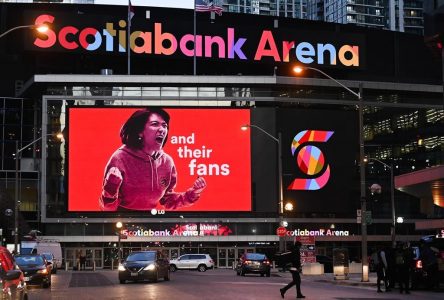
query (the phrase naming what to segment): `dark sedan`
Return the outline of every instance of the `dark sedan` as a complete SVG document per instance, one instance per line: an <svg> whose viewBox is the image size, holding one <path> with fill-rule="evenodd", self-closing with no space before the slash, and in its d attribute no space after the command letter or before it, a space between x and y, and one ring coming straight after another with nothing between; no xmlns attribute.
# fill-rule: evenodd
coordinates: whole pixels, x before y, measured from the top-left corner
<svg viewBox="0 0 444 300"><path fill-rule="evenodd" d="M252 273L259 274L262 276L267 275L265 276L270 277L270 262L266 255L259 253L244 253L238 261L236 267L236 271L237 275L245 276L245 274Z"/></svg>
<svg viewBox="0 0 444 300"><path fill-rule="evenodd" d="M39 255L19 255L14 257L17 264L22 271L24 275L25 282L29 285L39 285L47 288L51 286L51 267L47 263L43 256Z"/></svg>
<svg viewBox="0 0 444 300"><path fill-rule="evenodd" d="M118 268L118 275L120 283L123 284L127 281L139 281L148 280L153 282L157 282L159 278L163 278L166 282L170 280L170 275L169 260L165 257L164 257L160 251L141 251L130 253L126 259Z"/></svg>

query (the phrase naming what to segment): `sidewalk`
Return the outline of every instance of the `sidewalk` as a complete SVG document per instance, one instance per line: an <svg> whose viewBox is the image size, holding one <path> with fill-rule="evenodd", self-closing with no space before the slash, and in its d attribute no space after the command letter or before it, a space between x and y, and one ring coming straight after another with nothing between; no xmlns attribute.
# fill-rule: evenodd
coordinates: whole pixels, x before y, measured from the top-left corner
<svg viewBox="0 0 444 300"><path fill-rule="evenodd" d="M339 285L360 286L376 287L376 273L369 273L369 282L362 282L361 279L362 275L359 273L348 274L348 279L341 279L335 280L333 273L326 273L319 275L306 275L302 274L302 280L306 280L318 282L326 282ZM280 272L276 269L272 269L273 276L285 277L291 278L291 272Z"/></svg>

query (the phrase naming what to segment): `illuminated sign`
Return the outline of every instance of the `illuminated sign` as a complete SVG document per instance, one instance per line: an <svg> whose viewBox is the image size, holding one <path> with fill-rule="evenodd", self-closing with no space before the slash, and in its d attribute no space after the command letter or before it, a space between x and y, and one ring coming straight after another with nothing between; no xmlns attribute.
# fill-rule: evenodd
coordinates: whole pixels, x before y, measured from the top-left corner
<svg viewBox="0 0 444 300"><path fill-rule="evenodd" d="M182 236L227 236L231 234L232 230L228 226L219 224L176 224L175 226L169 229L159 230L155 230L148 228L143 229L131 230L125 229L121 231L122 235L130 237L159 237Z"/></svg>
<svg viewBox="0 0 444 300"><path fill-rule="evenodd" d="M250 111L246 109L216 109L138 108L123 108L113 107L103 108L81 107L70 107L68 113L68 210L72 212L77 211L95 212L104 211L145 211L154 215L154 211L165 213L172 211L197 211L202 212L213 211L248 212L252 211L251 196L251 179L250 136L239 129L242 125L250 123Z"/></svg>
<svg viewBox="0 0 444 300"><path fill-rule="evenodd" d="M355 200L351 186L357 184L355 177L355 166L358 141L359 136L357 130L357 113L353 111L302 109L285 108L278 112L278 118L282 132L282 148L283 170L284 198L286 202L290 202L297 206L297 211L303 213L351 213Z"/></svg>
<svg viewBox="0 0 444 300"><path fill-rule="evenodd" d="M302 245L315 245L315 236L313 235L300 235L296 237L295 240L301 242Z"/></svg>
<svg viewBox="0 0 444 300"><path fill-rule="evenodd" d="M324 229L313 230L303 229L297 229L293 230L287 230L286 235L289 236L299 237L308 236L314 236L312 237L319 236L349 236L349 232L348 230L344 230Z"/></svg>
<svg viewBox="0 0 444 300"><path fill-rule="evenodd" d="M294 138L291 145L291 151L293 155L297 157L297 164L300 170L305 174L317 177L308 179L297 178L292 182L288 188L290 190L318 190L324 187L327 183L330 177L330 167L328 163L324 169L325 159L323 152L316 146L310 144L315 143L323 143L328 141L334 132L332 131L305 130L298 133ZM317 175L323 170L324 170L321 175Z"/></svg>
<svg viewBox="0 0 444 300"><path fill-rule="evenodd" d="M164 25L160 22L146 24L153 27L150 31L144 31L134 30L130 36L130 47L133 52L139 54L152 54L166 56L177 54L188 57L228 59L232 59L261 61L265 58L278 62L299 62L303 64L332 65L339 65L345 67L360 67L360 46L355 44L342 43L330 41L313 42L309 41L301 41L299 36L294 35L290 38L284 39L278 34L270 30L263 30L258 40L245 36L240 36L234 27L228 27L222 35L195 35L188 33L174 34L163 29ZM48 31L39 35L33 42L36 47L46 49L56 46L68 50L82 49L86 51L127 52L127 22L121 19L117 24L107 21L103 28L87 27L82 28L71 25L65 26L55 30L52 25L61 21L49 13L37 16L34 23L38 25L45 24L50 25ZM246 48L253 49L249 53Z"/></svg>

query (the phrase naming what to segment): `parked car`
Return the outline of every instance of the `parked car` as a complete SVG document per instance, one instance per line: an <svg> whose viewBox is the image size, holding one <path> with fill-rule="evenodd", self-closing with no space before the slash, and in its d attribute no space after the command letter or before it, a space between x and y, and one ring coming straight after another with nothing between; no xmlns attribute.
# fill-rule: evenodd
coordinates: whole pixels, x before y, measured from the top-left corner
<svg viewBox="0 0 444 300"><path fill-rule="evenodd" d="M26 282L24 280L24 276L22 271L18 267L11 253L4 247L0 246L0 288L1 286L0 297L1 299L5 299L28 300L28 294Z"/></svg>
<svg viewBox="0 0 444 300"><path fill-rule="evenodd" d="M53 254L51 253L42 253L41 255L44 257L48 264L51 270L52 275L57 273L57 265L56 260Z"/></svg>
<svg viewBox="0 0 444 300"><path fill-rule="evenodd" d="M324 265L324 273L332 273L333 271L333 259L330 257L323 255L316 255L316 262L317 262Z"/></svg>
<svg viewBox="0 0 444 300"><path fill-rule="evenodd" d="M267 275L265 276L270 277L270 272L271 268L270 266L271 262L270 261L265 254L257 253L244 253L238 261L236 265L236 272L238 276L245 276L245 274L250 273L260 274L262 276Z"/></svg>
<svg viewBox="0 0 444 300"><path fill-rule="evenodd" d="M127 281L139 281L148 280L153 282L157 282L159 278L163 278L166 282L170 280L169 260L159 251L139 251L130 253L126 259L118 266L118 275L119 281L122 285Z"/></svg>
<svg viewBox="0 0 444 300"><path fill-rule="evenodd" d="M419 243L415 243L412 247L413 261L411 280L412 289L415 289L423 287L429 289L438 287L440 282L444 282L444 238L433 236L426 236L421 239ZM424 252L425 247L428 248L429 255L435 256L436 264L431 266L424 261L426 255ZM424 248L421 248L420 244L424 244Z"/></svg>
<svg viewBox="0 0 444 300"><path fill-rule="evenodd" d="M185 254L176 259L170 261L170 269L173 273L178 269L195 269L201 272L205 272L208 268L214 268L214 262L209 254Z"/></svg>
<svg viewBox="0 0 444 300"><path fill-rule="evenodd" d="M39 285L45 288L49 288L51 285L51 268L42 255L36 254L31 254L29 255L19 255L15 256L16 263L22 271L24 275L25 282L29 285Z"/></svg>

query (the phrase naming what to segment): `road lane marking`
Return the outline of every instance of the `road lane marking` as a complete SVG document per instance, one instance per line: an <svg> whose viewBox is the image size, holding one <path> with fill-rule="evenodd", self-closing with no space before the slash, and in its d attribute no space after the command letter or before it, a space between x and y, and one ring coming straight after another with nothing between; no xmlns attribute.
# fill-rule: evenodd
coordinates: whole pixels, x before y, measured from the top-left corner
<svg viewBox="0 0 444 300"><path fill-rule="evenodd" d="M219 282L219 281L215 283L228 284L246 285L277 285L281 286L286 284L282 283L281 283L263 282L238 282L240 281L232 282L233 281L225 282Z"/></svg>

